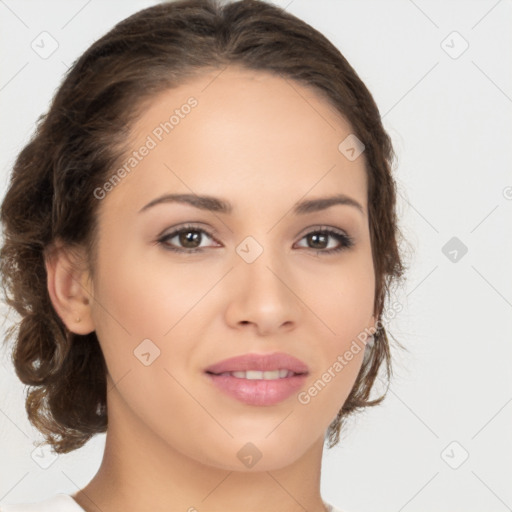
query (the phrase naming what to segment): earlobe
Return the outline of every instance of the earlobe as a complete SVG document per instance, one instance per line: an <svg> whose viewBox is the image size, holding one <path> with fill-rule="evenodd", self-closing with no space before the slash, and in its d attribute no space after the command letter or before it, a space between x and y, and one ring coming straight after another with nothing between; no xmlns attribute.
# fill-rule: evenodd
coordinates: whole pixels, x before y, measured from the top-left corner
<svg viewBox="0 0 512 512"><path fill-rule="evenodd" d="M78 255L78 250L65 247L62 243L57 242L45 251L45 263L47 274L47 282L48 292L54 309L70 332L85 335L95 330L91 313L92 291L89 279L89 273L85 268L83 255Z"/></svg>

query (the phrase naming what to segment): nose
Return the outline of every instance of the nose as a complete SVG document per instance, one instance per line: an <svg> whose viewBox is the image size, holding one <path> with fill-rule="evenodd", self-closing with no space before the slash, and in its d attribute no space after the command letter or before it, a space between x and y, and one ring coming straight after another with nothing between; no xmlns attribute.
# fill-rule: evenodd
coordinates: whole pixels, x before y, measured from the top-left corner
<svg viewBox="0 0 512 512"><path fill-rule="evenodd" d="M241 260L232 272L228 288L229 298L225 314L226 321L230 327L237 329L254 329L258 335L266 336L295 329L304 311L303 304L296 290L297 284L292 276L292 272L282 263L283 255L279 264L277 256L273 257L267 249L251 264Z"/></svg>

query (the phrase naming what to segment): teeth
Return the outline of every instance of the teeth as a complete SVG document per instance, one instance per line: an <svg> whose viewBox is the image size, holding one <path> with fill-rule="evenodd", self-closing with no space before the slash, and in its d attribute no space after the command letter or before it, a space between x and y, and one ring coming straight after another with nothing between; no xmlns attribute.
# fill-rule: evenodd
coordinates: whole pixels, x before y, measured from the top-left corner
<svg viewBox="0 0 512 512"><path fill-rule="evenodd" d="M238 378L242 378L250 380L272 380L284 378L291 376L295 373L286 369L279 369L272 371L243 371L225 372L220 375L229 375Z"/></svg>

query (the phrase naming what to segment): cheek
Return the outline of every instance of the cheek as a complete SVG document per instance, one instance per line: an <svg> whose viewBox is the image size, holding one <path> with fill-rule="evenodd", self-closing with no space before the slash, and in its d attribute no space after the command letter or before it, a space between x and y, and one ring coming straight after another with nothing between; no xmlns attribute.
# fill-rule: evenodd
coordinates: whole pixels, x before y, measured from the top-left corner
<svg viewBox="0 0 512 512"><path fill-rule="evenodd" d="M365 349L363 343L353 339L348 331L337 337L324 338L323 350L319 350L319 358L311 377L297 395L296 400L297 414L304 419L304 430L312 418L318 418L318 425L311 425L312 428L326 428L332 423L343 406L352 390L363 361ZM352 332L358 331L354 327Z"/></svg>
<svg viewBox="0 0 512 512"><path fill-rule="evenodd" d="M110 325L126 336L128 331L133 338L161 338L180 322L189 320L185 317L205 311L200 303L202 298L215 283L217 279L210 270L201 265L182 265L172 261L162 253L151 259L135 252L131 255L126 252L120 259L105 257L103 267L99 269L97 293L98 302L105 306L96 308L100 325L105 327Z"/></svg>
<svg viewBox="0 0 512 512"><path fill-rule="evenodd" d="M324 394L324 403L334 403L333 413L335 414L348 395L354 383L363 361L366 339L369 332L373 310L375 281L372 265L360 260L360 264L344 267L336 273L330 272L328 276L318 276L315 287L309 293L307 302L314 314L318 333L321 333L320 365L315 370L315 379L319 379L317 390L311 389L311 396L320 391Z"/></svg>
<svg viewBox="0 0 512 512"><path fill-rule="evenodd" d="M140 371L142 354L149 354L146 359L154 360L152 367L164 366L168 368L188 365L195 344L200 342L200 337L194 335L194 330L200 331L202 325L208 324L208 319L215 308L205 295L219 279L211 269L201 265L182 265L174 263L162 253L158 254L153 259L139 255L137 251L127 249L122 255L106 250L102 254L101 265L98 269L93 312L97 335L102 348L109 371L115 382L129 371ZM172 343L172 355L168 352Z"/></svg>
<svg viewBox="0 0 512 512"><path fill-rule="evenodd" d="M365 351L365 343L357 337L364 330L365 315L351 316L344 312L340 313L338 308L338 320L336 324L336 311L332 311L331 326L336 330L336 335L331 334L323 336L319 346L317 363L314 368L311 377L297 396L298 407L312 417L329 418L329 423L332 422L345 402L351 391L362 365Z"/></svg>
<svg viewBox="0 0 512 512"><path fill-rule="evenodd" d="M340 350L369 326L373 312L375 285L373 265L364 259L358 259L355 255L353 260L335 269L330 268L323 272L317 272L315 277L314 286L310 286L304 290L305 301L321 326L328 346Z"/></svg>

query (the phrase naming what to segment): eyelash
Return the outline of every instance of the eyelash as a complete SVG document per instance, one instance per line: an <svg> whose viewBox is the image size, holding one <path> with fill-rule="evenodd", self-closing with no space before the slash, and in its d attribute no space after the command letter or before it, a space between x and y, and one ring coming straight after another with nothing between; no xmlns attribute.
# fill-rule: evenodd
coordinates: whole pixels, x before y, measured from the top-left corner
<svg viewBox="0 0 512 512"><path fill-rule="evenodd" d="M198 253L203 252L204 248L195 248L191 249L171 247L166 241L183 233L194 232L198 232L206 234L208 237L216 241L212 234L205 230L196 226L190 225L186 225L172 232L162 236L157 239L156 243L163 246L167 250L183 254ZM310 250L328 255L340 252L344 250L349 249L354 246L354 240L349 236L343 233L336 231L331 228L320 228L309 232L304 235L301 240L312 234L319 234L328 235L334 238L340 243L339 247L332 249L319 249L309 248Z"/></svg>

